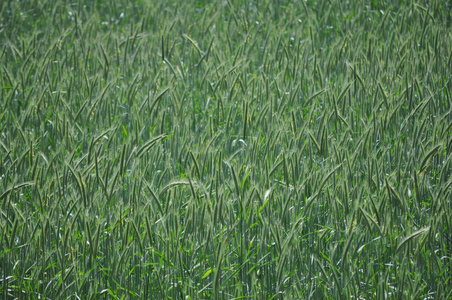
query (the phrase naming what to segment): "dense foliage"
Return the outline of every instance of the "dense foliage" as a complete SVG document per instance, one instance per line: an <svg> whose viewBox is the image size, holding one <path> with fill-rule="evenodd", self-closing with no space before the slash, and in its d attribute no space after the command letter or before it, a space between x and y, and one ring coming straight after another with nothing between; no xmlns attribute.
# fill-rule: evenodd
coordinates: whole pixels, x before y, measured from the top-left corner
<svg viewBox="0 0 452 300"><path fill-rule="evenodd" d="M4 298L57 299L143 298L168 299L310 299L451 299L452 197L452 97L452 5L450 1L340 1L245 1L237 0L195 1L85 1L30 0L0 2L0 293Z"/></svg>

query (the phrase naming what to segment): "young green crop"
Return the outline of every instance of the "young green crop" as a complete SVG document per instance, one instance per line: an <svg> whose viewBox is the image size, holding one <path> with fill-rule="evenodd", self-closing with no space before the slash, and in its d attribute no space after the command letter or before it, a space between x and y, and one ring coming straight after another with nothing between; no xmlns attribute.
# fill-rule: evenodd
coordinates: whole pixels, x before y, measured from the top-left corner
<svg viewBox="0 0 452 300"><path fill-rule="evenodd" d="M450 73L452 60L451 7L445 0L391 3L387 1L199 1L159 1L73 2L39 1L4 1L0 6L0 228L0 293L4 298L79 299L117 298L196 299L323 299L372 298L449 299L452 249L451 206L452 109Z"/></svg>

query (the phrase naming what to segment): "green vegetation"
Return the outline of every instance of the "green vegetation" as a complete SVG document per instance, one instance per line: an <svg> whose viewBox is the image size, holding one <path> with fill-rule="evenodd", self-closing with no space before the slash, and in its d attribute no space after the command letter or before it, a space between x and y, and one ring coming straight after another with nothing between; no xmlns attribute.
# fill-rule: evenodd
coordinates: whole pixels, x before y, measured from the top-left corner
<svg viewBox="0 0 452 300"><path fill-rule="evenodd" d="M0 292L3 298L56 299L152 298L162 299L452 299L452 285L452 160L452 5L450 1L340 1L237 1L85 1L28 0L0 2Z"/></svg>

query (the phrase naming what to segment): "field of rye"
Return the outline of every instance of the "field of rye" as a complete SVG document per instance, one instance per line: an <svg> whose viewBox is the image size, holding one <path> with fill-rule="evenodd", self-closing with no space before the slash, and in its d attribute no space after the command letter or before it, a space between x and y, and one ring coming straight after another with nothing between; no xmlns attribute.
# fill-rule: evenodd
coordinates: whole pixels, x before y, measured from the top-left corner
<svg viewBox="0 0 452 300"><path fill-rule="evenodd" d="M240 0L158 1L16 0L0 2L0 296L7 299L452 299L452 2L444 0L418 1L350 0L246 1Z"/></svg>

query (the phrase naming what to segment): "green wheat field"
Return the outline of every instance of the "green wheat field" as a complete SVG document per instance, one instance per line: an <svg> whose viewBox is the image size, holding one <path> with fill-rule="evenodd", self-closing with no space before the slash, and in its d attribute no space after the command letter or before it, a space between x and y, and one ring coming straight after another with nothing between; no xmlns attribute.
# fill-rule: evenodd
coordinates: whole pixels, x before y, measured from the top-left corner
<svg viewBox="0 0 452 300"><path fill-rule="evenodd" d="M16 0L0 2L0 291L2 299L452 299L452 2L447 0L417 1L351 0L245 1L241 0L159 1Z"/></svg>

